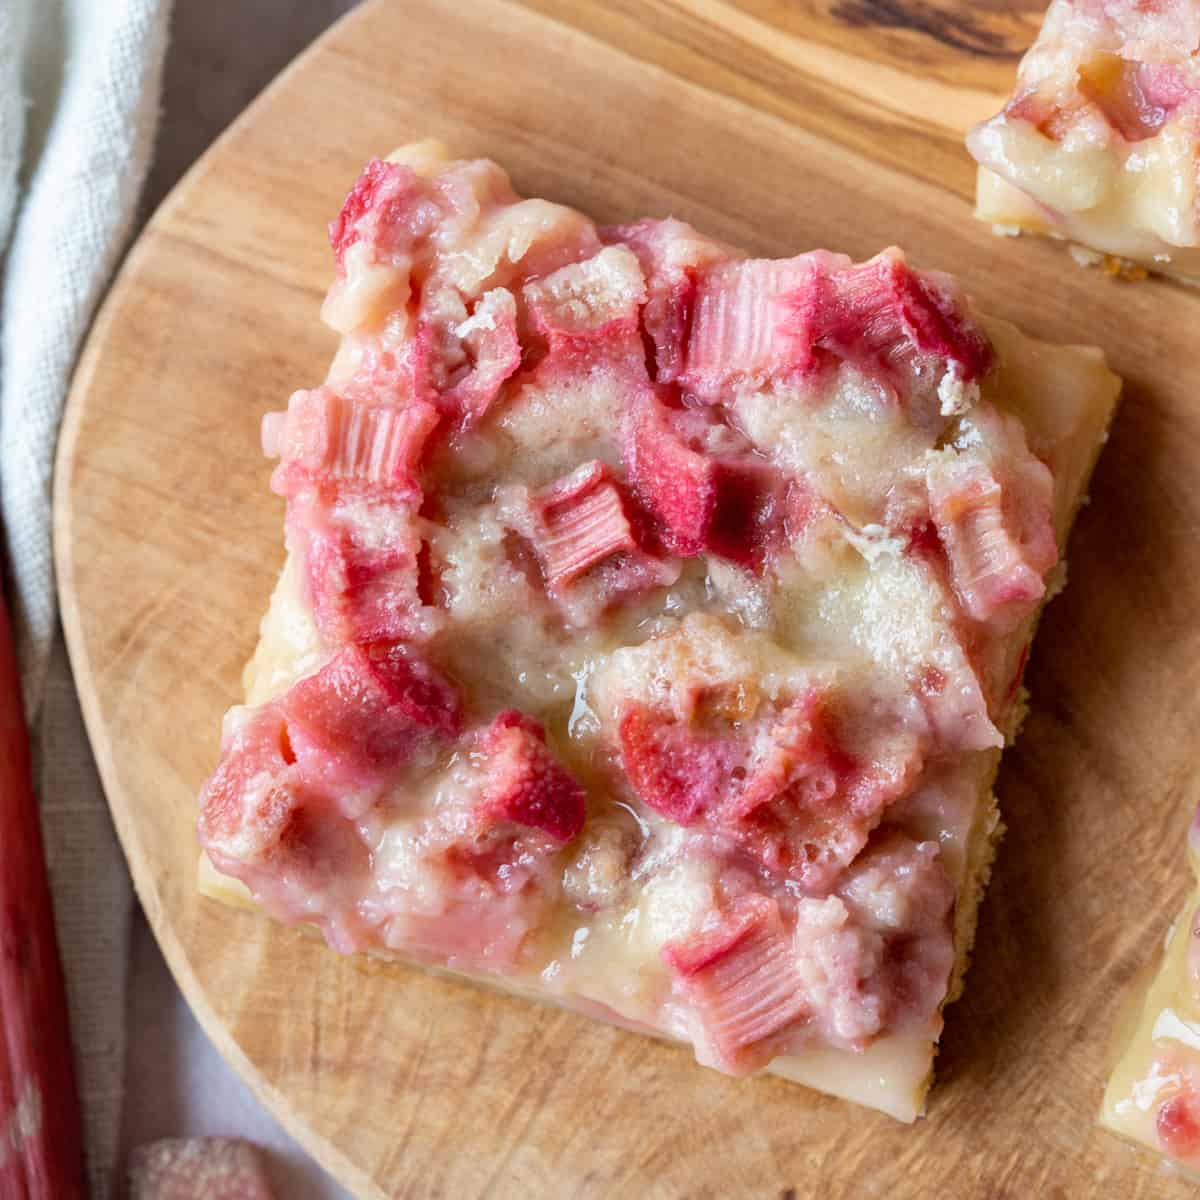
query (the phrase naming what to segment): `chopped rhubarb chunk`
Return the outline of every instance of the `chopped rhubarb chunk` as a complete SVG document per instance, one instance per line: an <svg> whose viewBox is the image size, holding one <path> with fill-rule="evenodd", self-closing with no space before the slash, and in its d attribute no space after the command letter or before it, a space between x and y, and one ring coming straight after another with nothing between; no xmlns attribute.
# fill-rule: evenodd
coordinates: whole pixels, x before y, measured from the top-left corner
<svg viewBox="0 0 1200 1200"><path fill-rule="evenodd" d="M353 894L368 870L368 853L353 824L339 812L327 791L324 771L311 778L296 761L287 721L277 705L269 705L241 721L223 739L221 762L201 793L200 840L216 868L241 881L281 920L309 920L319 925L332 945L347 952L361 947L365 931L353 904Z"/></svg>
<svg viewBox="0 0 1200 1200"><path fill-rule="evenodd" d="M1078 84L1081 95L1096 104L1108 122L1126 141L1137 142L1155 136L1176 110L1197 91L1182 67L1172 64L1135 63L1114 54L1100 53L1084 64L1078 71Z"/></svg>
<svg viewBox="0 0 1200 1200"><path fill-rule="evenodd" d="M746 450L736 453L709 453L688 443L703 443L706 434L711 436L715 426L702 414L670 409L650 395L643 395L627 413L624 435L624 456L635 491L658 520L660 536L670 553L686 557L709 551L745 566L759 567L783 532L785 487L781 476L769 463ZM732 431L721 429L715 435L733 441Z"/></svg>
<svg viewBox="0 0 1200 1200"><path fill-rule="evenodd" d="M757 894L736 899L725 914L688 940L666 944L662 957L675 975L677 990L697 1012L709 1047L719 1066L734 1073L747 1073L766 1065L773 1056L772 1038L808 1015L803 981L797 969L795 949L774 901Z"/></svg>
<svg viewBox="0 0 1200 1200"><path fill-rule="evenodd" d="M652 377L660 384L675 382L683 370L697 287L697 273L700 268L714 265L735 256L732 250L701 235L689 225L673 219L647 220L601 230L604 241L628 246L638 258L646 283L647 297L641 313L641 321L652 351Z"/></svg>
<svg viewBox="0 0 1200 1200"><path fill-rule="evenodd" d="M519 880L521 884L502 891L494 882L469 873L460 858L459 871L468 872L447 886L441 907L435 911L401 909L391 918L386 937L396 950L457 969L485 969L501 973L511 972L518 964L523 943L544 913L547 898L528 885L526 872L515 870L510 862L497 860L505 880Z"/></svg>
<svg viewBox="0 0 1200 1200"><path fill-rule="evenodd" d="M777 546L782 533L785 514L785 489L779 472L764 460L746 456L739 459L718 460L715 464L714 483L716 497L707 536L707 551L745 566L758 569Z"/></svg>
<svg viewBox="0 0 1200 1200"><path fill-rule="evenodd" d="M248 818L252 820L256 848L276 842L280 831L279 821L287 817L291 804L280 805L273 794L277 784L295 760L287 734L286 722L276 707L272 706L233 729L223 740L221 760L216 770L206 783L201 796L201 836L207 841L232 839L239 836ZM263 793L256 799L250 795L252 787Z"/></svg>
<svg viewBox="0 0 1200 1200"><path fill-rule="evenodd" d="M815 288L823 256L815 255L786 260L750 260L716 267L705 274L698 286L686 354L685 386L704 398L717 398L730 383L740 379L761 382L783 370L807 371L813 364L811 348L803 337L797 339L792 332L792 313L797 304Z"/></svg>
<svg viewBox="0 0 1200 1200"><path fill-rule="evenodd" d="M251 1143L233 1138L197 1137L186 1139L165 1139L138 1147L131 1155L129 1200L272 1200L274 1194L258 1150Z"/></svg>
<svg viewBox="0 0 1200 1200"><path fill-rule="evenodd" d="M883 973L889 994L888 1017L891 1024L922 1026L934 1018L941 1003L955 956L951 917L956 889L935 841L917 842L902 834L892 831L877 833L841 879L838 890L856 922L884 937Z"/></svg>
<svg viewBox="0 0 1200 1200"><path fill-rule="evenodd" d="M716 504L713 464L702 454L688 447L674 430L669 411L651 396L646 396L631 409L626 420L624 457L633 487L661 524L663 540L671 553L689 557L702 551Z"/></svg>
<svg viewBox="0 0 1200 1200"><path fill-rule="evenodd" d="M1146 62L1137 65L1137 84L1143 100L1155 113L1162 111L1165 119L1169 119L1175 112L1186 104L1195 104L1200 98L1200 88L1195 77L1177 64Z"/></svg>
<svg viewBox="0 0 1200 1200"><path fill-rule="evenodd" d="M392 406L403 409L411 405L433 405L437 398L434 382L435 348L430 337L422 330L404 347L398 347L390 340L375 334L357 333L343 342L343 349L330 371L326 385L341 395L372 405Z"/></svg>
<svg viewBox="0 0 1200 1200"><path fill-rule="evenodd" d="M732 808L731 817L742 844L772 873L791 879L807 892L818 892L829 887L862 849L888 807L910 790L922 760L915 738L907 738L889 750L881 748L875 761L861 764L846 753L835 738L823 710L823 699L812 694L800 698L784 712L771 729L769 747Z"/></svg>
<svg viewBox="0 0 1200 1200"><path fill-rule="evenodd" d="M543 493L536 501L543 528L543 536L537 540L536 549L551 590L563 587L596 564L619 552L638 549L623 502L604 464L594 461L584 465Z"/></svg>
<svg viewBox="0 0 1200 1200"><path fill-rule="evenodd" d="M660 291L652 294L645 307L643 316L644 326L654 348L653 377L659 384L669 384L678 380L684 368L685 353L696 291L696 282L693 274L689 272L682 275L665 294Z"/></svg>
<svg viewBox="0 0 1200 1200"><path fill-rule="evenodd" d="M954 884L940 857L937 842L917 842L894 831L876 839L855 862L839 886L838 891L867 926L887 933L912 934L944 927L954 899Z"/></svg>
<svg viewBox="0 0 1200 1200"><path fill-rule="evenodd" d="M755 895L740 899L721 920L711 922L686 941L668 944L663 951L663 958L677 976L689 978L715 965L737 948L740 943L768 922L773 915L771 902L763 897Z"/></svg>
<svg viewBox="0 0 1200 1200"><path fill-rule="evenodd" d="M367 643L400 640L423 640L438 626L441 616L437 609L423 603L419 592L421 539L410 506L368 496L360 497L320 488L304 490L289 499L288 522L289 536L301 556L313 617L323 639L332 646L348 641Z"/></svg>
<svg viewBox="0 0 1200 1200"><path fill-rule="evenodd" d="M1005 104L1004 112L1009 117L1026 122L1033 126L1048 137L1055 137L1057 129L1066 114L1050 97L1035 89L1018 91Z"/></svg>
<svg viewBox="0 0 1200 1200"><path fill-rule="evenodd" d="M836 745L829 729L821 695L814 689L797 700L778 718L772 729L768 751L729 810L734 820L749 819L762 806L770 803L788 789L795 789L798 802L809 807L823 806L833 798L853 766L852 762Z"/></svg>
<svg viewBox="0 0 1200 1200"><path fill-rule="evenodd" d="M399 645L384 649L348 646L317 672L294 685L280 702L296 758L307 779L325 781L333 788L364 788L384 770L403 765L416 747L432 738L456 737L461 725L460 701L454 687L432 667ZM353 790L345 793L345 802L357 810L363 801L360 792Z"/></svg>
<svg viewBox="0 0 1200 1200"><path fill-rule="evenodd" d="M358 241L365 241L383 255L407 247L414 231L429 223L435 214L419 211L425 189L422 182L410 167L375 159L368 164L348 195L338 216L329 228L329 236L340 270L347 250Z"/></svg>
<svg viewBox="0 0 1200 1200"><path fill-rule="evenodd" d="M394 858L386 843L376 852L384 863L389 890L365 905L368 917L378 911L387 924L387 944L451 965L507 972L517 967L527 935L539 926L561 891L562 848L580 832L586 815L584 790L546 746L544 729L536 720L515 710L506 710L460 745L465 752L451 760L439 801L417 831L405 831L398 841L404 851Z"/></svg>
<svg viewBox="0 0 1200 1200"><path fill-rule="evenodd" d="M891 249L864 263L814 275L812 286L793 301L803 341L864 367L887 368L915 352L946 360L964 381L974 381L991 369L993 351L985 335L966 315L948 280L933 273L915 273L899 250Z"/></svg>
<svg viewBox="0 0 1200 1200"><path fill-rule="evenodd" d="M284 709L312 730L323 729L331 741L357 750L376 762L389 758L396 730L402 743L409 729L418 728L453 737L460 730L460 704L455 688L432 667L402 646L364 649L356 646L343 648L323 669L295 684L285 697Z"/></svg>
<svg viewBox="0 0 1200 1200"><path fill-rule="evenodd" d="M469 428L479 422L495 401L504 382L514 374L520 365L522 352L516 326L516 304L511 292L497 287L480 297L467 320L458 326L455 333L471 357L470 367L442 394L441 400L456 414L460 427Z"/></svg>
<svg viewBox="0 0 1200 1200"><path fill-rule="evenodd" d="M624 247L608 247L592 259L569 265L547 277L527 284L524 291L529 327L534 335L528 351L537 365L527 376L527 397L553 397L556 404L569 404L578 411L571 427L562 428L565 435L576 438L591 428L605 436L611 433L606 409L619 406L622 394L636 394L649 385L638 313L644 289L636 258Z"/></svg>
<svg viewBox="0 0 1200 1200"><path fill-rule="evenodd" d="M637 259L627 247L609 246L585 261L568 265L548 276L526 285L525 295L533 325L549 343L551 351L576 346L616 343L636 334L638 313L645 298L644 282Z"/></svg>
<svg viewBox="0 0 1200 1200"><path fill-rule="evenodd" d="M585 795L581 786L547 748L544 729L537 722L509 709L498 715L480 739L480 752L484 757L487 774L480 814L485 820L501 820L541 831L557 843L566 844L579 833L585 818Z"/></svg>
<svg viewBox="0 0 1200 1200"><path fill-rule="evenodd" d="M1029 453L1018 422L995 414L995 424L1006 432L1008 440L1004 459L991 463L975 452L973 444L965 444L960 452L945 451L931 466L927 475L932 518L947 554L952 581L968 615L979 622L991 622L1008 629L1025 617L1045 594L1044 576L1058 558L1051 516L1053 481L1048 469Z"/></svg>
<svg viewBox="0 0 1200 1200"><path fill-rule="evenodd" d="M1200 1153L1200 1114L1197 1110L1197 1099L1194 1093L1188 1090L1168 1099L1160 1105L1155 1117L1155 1129L1160 1142L1168 1154L1178 1159L1195 1161Z"/></svg>
<svg viewBox="0 0 1200 1200"><path fill-rule="evenodd" d="M423 449L440 417L433 405L414 399L401 408L342 397L327 387L293 393L281 428L277 421L264 426L264 446L278 446L282 461L272 482L276 491L286 496L313 477L355 481L394 490L399 495L420 494L418 475Z"/></svg>
<svg viewBox="0 0 1200 1200"><path fill-rule="evenodd" d="M630 705L620 720L619 733L623 767L637 796L650 808L680 825L690 825L723 803L737 786L735 772L742 771L748 753L746 746L734 737L706 736L671 718L640 705Z"/></svg>
<svg viewBox="0 0 1200 1200"><path fill-rule="evenodd" d="M573 625L590 625L605 611L629 596L674 583L679 574L679 564L644 551L635 535L629 508L608 467L597 461L586 463L533 498L533 544L549 592Z"/></svg>
<svg viewBox="0 0 1200 1200"><path fill-rule="evenodd" d="M661 712L635 702L624 703L617 729L622 767L637 798L649 808L683 827L703 823L739 844L769 873L792 881L808 893L828 888L862 849L887 807L909 791L921 760L914 736L881 751L877 762L859 763L841 749L824 710L825 697L814 688L774 715L756 705L727 712L722 702L699 701L690 715Z"/></svg>
<svg viewBox="0 0 1200 1200"><path fill-rule="evenodd" d="M718 623L692 619L691 628L650 642L624 655L624 662L600 683L598 702L616 744L624 774L635 795L648 808L682 826L701 825L755 861L756 867L810 892L829 885L861 849L886 808L910 789L921 760L915 733L884 740L860 762L843 749L829 713L828 683L817 684L807 672L795 674L784 692L777 677L768 685L774 694L764 694L760 680L763 668L757 653L748 654Z"/></svg>
<svg viewBox="0 0 1200 1200"><path fill-rule="evenodd" d="M891 995L885 964L885 940L880 934L861 927L838 896L800 899L796 905L794 949L811 1019L804 1033L839 1047L862 1050L880 1031L890 1016Z"/></svg>
<svg viewBox="0 0 1200 1200"><path fill-rule="evenodd" d="M989 370L994 356L989 341L965 313L964 306L945 277L912 271L900 251L893 248L858 266L845 257L818 251L782 262L757 260L725 265L709 272L700 285L688 346L684 385L705 399L717 399L740 379L763 384L776 377L809 373L820 363L822 353L871 371L887 373L917 355L943 359L965 383L977 379Z"/></svg>

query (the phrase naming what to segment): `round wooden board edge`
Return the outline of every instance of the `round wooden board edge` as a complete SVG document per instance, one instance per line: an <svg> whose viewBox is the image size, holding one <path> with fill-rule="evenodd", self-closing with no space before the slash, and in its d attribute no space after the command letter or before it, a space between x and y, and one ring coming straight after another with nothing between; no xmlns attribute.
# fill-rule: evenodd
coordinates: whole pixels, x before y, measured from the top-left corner
<svg viewBox="0 0 1200 1200"><path fill-rule="evenodd" d="M290 62L198 158L166 196L127 251L93 319L69 386L54 464L52 487L52 536L55 586L66 646L84 723L107 803L139 902L170 970L196 1020L221 1055L280 1124L319 1164L357 1196L383 1196L373 1178L308 1125L280 1091L272 1087L220 1020L199 983L183 943L163 918L160 894L146 863L136 826L121 800L122 790L110 740L105 737L93 669L86 642L76 586L73 526L73 479L84 410L100 361L106 352L109 332L120 319L127 297L139 284L148 243L158 232L163 219L200 184L228 141L252 123L284 82L328 50L330 42L387 1L366 0L340 18Z"/></svg>

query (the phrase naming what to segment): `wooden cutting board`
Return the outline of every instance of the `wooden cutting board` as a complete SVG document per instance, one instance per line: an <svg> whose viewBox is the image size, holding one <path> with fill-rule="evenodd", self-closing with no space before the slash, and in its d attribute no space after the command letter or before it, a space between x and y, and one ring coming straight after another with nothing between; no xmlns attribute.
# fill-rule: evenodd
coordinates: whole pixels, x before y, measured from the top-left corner
<svg viewBox="0 0 1200 1200"><path fill-rule="evenodd" d="M289 70L187 175L136 244L97 321L75 381L57 472L57 550L64 619L91 735L139 895L173 970L207 1031L268 1104L329 1169L365 1197L791 1197L1166 1198L1194 1193L1090 1123L1100 1100L1108 1034L1122 993L1153 954L1184 893L1183 833L1198 789L1193 772L1200 722L1200 370L1195 340L1200 297L1161 282L1126 285L1078 268L1053 244L995 239L968 215L973 171L960 143L966 125L993 110L1040 18L1041 1L563 0L377 0L358 9ZM322 377L333 344L316 314L332 266L323 228L367 157L427 134L508 165L519 190L575 204L606 222L669 213L758 252L780 254L825 244L864 257L895 240L922 265L955 270L986 309L1055 339L1100 342L1129 386L1071 549L1071 586L1047 614L1029 677L1035 705L1018 749L1007 757L999 787L1009 829L985 906L966 998L950 1009L929 1118L912 1128L771 1079L733 1081L694 1066L689 1052L398 966L339 958L309 937L196 897L195 795L215 756L221 713L232 701L281 557L281 514L257 446L260 415Z"/></svg>

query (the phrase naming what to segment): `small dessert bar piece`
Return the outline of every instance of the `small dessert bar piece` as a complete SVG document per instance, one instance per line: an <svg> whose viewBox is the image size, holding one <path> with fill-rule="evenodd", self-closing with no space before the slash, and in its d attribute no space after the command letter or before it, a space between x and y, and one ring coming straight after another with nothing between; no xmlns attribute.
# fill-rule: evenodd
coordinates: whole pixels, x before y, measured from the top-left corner
<svg viewBox="0 0 1200 1200"><path fill-rule="evenodd" d="M1188 841L1188 857L1198 884L1167 937L1162 961L1145 994L1134 997L1123 1014L1115 1040L1119 1057L1105 1093L1100 1116L1101 1125L1158 1153L1200 1182L1200 811L1193 822Z"/></svg>
<svg viewBox="0 0 1200 1200"><path fill-rule="evenodd" d="M258 1151L252 1144L239 1139L216 1137L196 1137L185 1139L165 1139L135 1148L131 1158L128 1198L132 1200L274 1200L274 1194Z"/></svg>
<svg viewBox="0 0 1200 1200"><path fill-rule="evenodd" d="M331 229L337 269L322 315L343 338L327 379L263 422L274 490L287 499L287 560L246 675L247 701L227 715L219 764L200 797L205 890L318 928L337 951L395 953L692 1045L701 1062L734 1074L769 1068L910 1120L921 1110L946 1002L958 993L999 822L990 792L1002 745L1016 730L1028 646L1119 389L1097 350L1043 345L976 314L948 276L914 270L894 248L863 264L821 250L781 261L753 260L673 219L602 228L567 207L519 197L490 161L454 162L426 143L369 164Z"/></svg>
<svg viewBox="0 0 1200 1200"><path fill-rule="evenodd" d="M1053 234L1115 259L1129 260L1192 282L1200 281L1200 230L1197 213L1197 147L1200 142L1200 0L1053 0L1038 39L1020 64L1017 89L1000 114L971 131L966 144L980 165L976 215L1004 232L1023 231Z"/></svg>

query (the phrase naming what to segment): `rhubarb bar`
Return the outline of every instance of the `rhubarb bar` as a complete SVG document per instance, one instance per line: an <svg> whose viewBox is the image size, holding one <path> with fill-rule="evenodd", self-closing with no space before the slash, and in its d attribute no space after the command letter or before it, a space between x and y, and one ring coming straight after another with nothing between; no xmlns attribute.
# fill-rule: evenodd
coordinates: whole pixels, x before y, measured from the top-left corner
<svg viewBox="0 0 1200 1200"><path fill-rule="evenodd" d="M1061 581L1061 554L1119 388L1096 349L1047 345L976 313L948 275L916 270L893 248L862 264L821 250L777 262L750 258L672 218L601 228L570 208L518 196L494 163L448 161L439 147L423 143L369 164L331 228L337 270L322 315L343 338L326 380L263 421L274 491L286 499L287 558L201 802L202 888L221 899L251 901L278 919L316 926L336 951L396 954L690 1045L701 1062L736 1075L767 1069L909 1120L921 1113L946 1003L959 992L999 823L991 788L1003 745L1021 719L1021 679L1038 610Z"/></svg>
<svg viewBox="0 0 1200 1200"><path fill-rule="evenodd" d="M1167 937L1162 959L1147 988L1129 999L1115 1035L1116 1063L1103 1099L1100 1123L1112 1131L1154 1151L1200 1183L1200 812L1196 814L1188 837L1188 855L1197 885Z"/></svg>
<svg viewBox="0 0 1200 1200"><path fill-rule="evenodd" d="M1195 0L1053 0L1037 41L1020 64L1016 90L1001 112L972 131L966 144L979 164L976 215L1002 232L1030 231L1065 238L1103 257L1137 263L1194 283L1200 278L1200 227L1197 220L1197 146L1200 139L1200 3Z"/></svg>

